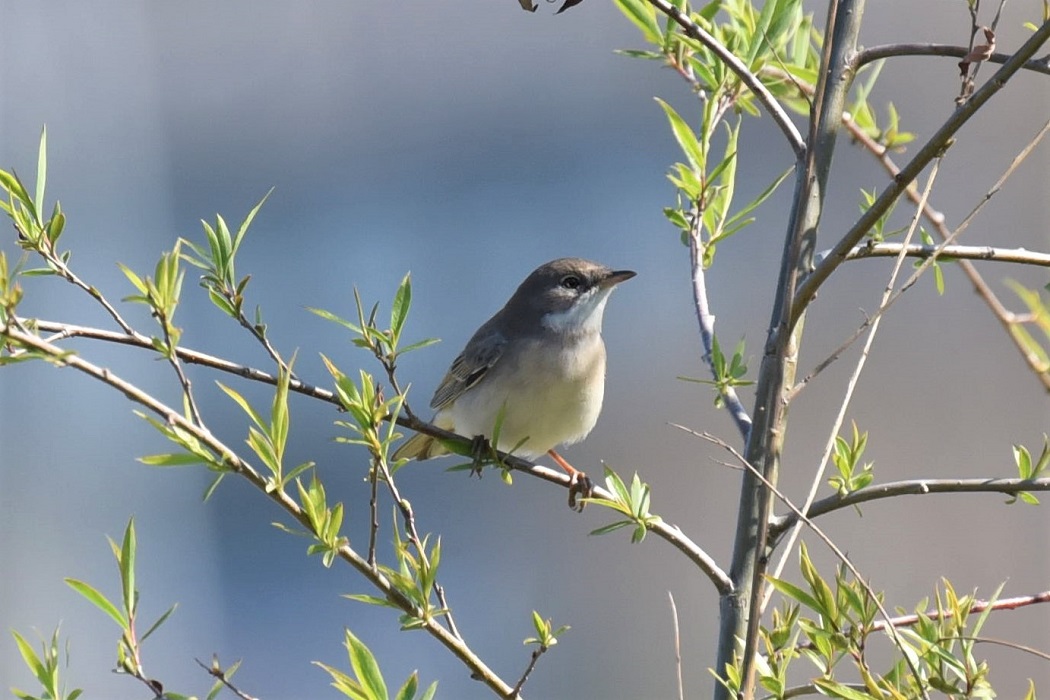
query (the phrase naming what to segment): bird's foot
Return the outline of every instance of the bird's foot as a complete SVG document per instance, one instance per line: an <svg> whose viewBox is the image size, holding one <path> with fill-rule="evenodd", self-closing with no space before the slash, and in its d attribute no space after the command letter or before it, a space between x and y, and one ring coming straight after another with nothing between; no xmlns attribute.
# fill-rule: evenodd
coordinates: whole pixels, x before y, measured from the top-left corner
<svg viewBox="0 0 1050 700"><path fill-rule="evenodd" d="M548 455L570 476L568 501L570 509L581 513L585 506L585 500L577 500L581 497L585 499L591 497L593 490L593 481L583 472L576 469L553 449L548 451Z"/></svg>
<svg viewBox="0 0 1050 700"><path fill-rule="evenodd" d="M585 500L576 501L579 496L583 499L590 498L593 492L593 481L583 472L577 470L575 473L570 475L570 483L568 501L569 508L577 512L582 512L586 504Z"/></svg>
<svg viewBox="0 0 1050 700"><path fill-rule="evenodd" d="M473 461L470 472L471 477L476 475L479 479L482 477L482 469L486 462L491 457L492 448L488 439L483 435L477 435L472 438L471 453Z"/></svg>

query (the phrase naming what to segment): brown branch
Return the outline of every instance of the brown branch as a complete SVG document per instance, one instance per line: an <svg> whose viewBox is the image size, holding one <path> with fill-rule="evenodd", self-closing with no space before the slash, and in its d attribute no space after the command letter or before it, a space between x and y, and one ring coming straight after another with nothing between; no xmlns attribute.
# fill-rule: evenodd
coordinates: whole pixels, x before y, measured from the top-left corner
<svg viewBox="0 0 1050 700"><path fill-rule="evenodd" d="M934 56L964 59L970 51L967 47L951 45L925 43L902 43L875 46L861 50L857 53L852 62L855 69L859 69L865 65L886 58L909 56ZM1021 69L1050 75L1050 56L1027 60L1022 64ZM996 52L986 58L985 63L1004 64L1011 58L1012 54Z"/></svg>
<svg viewBox="0 0 1050 700"><path fill-rule="evenodd" d="M904 192L907 187L932 160L942 154L958 131L982 106L996 94L1023 65L1050 37L1050 20L1042 24L1022 46L1005 62L1003 66L962 105L956 109L937 131L904 167L848 232L838 241L829 254L800 285L791 310L790 326L796 324L823 283L844 260L846 255L871 229L875 223Z"/></svg>
<svg viewBox="0 0 1050 700"><path fill-rule="evenodd" d="M146 408L169 424L177 426L198 440L222 460L224 465L234 473L246 479L308 530L312 531L309 517L283 489L267 489L268 481L248 463L206 429L186 419L178 412L159 401L151 395L109 371L68 352L37 336L10 325L1 332L12 342L45 355L57 365L70 367L101 381L124 394L128 399ZM339 557L352 566L390 601L417 620L420 626L435 638L470 669L472 675L483 682L501 697L511 699L512 688L493 671L460 639L439 623L436 618L424 616L414 603L347 543L337 549Z"/></svg>
<svg viewBox="0 0 1050 700"><path fill-rule="evenodd" d="M846 260L856 260L879 257L897 257L903 248L905 256L923 259L935 256L942 262L953 262L959 260L978 260L1021 264L1045 267L1050 267L1050 253L1029 251L1023 248L1008 249L989 246L979 246L957 245L941 246L917 244L904 245L900 243L885 242L877 243L872 242L853 248L847 255Z"/></svg>
<svg viewBox="0 0 1050 700"><path fill-rule="evenodd" d="M845 495L834 495L815 501L806 512L806 517L815 518L845 508L867 502L907 495L926 495L940 493L999 493L1015 495L1027 491L1050 492L1050 478L1027 479L1013 478L972 478L968 479L921 479L905 480L869 486ZM794 513L775 517L770 526L771 534L777 536L793 525L799 519Z"/></svg>
<svg viewBox="0 0 1050 700"><path fill-rule="evenodd" d="M705 573L721 594L729 594L734 588L729 577L707 553L694 542L677 526L661 521L649 525L650 531L676 548ZM127 336L122 334L95 328L31 319L17 319L26 326L56 334L44 342L51 343L61 338L81 337L154 350L148 338ZM180 359L261 383L276 385L277 378L263 371L180 346L176 351ZM570 476L511 455L500 454L504 464L513 469L567 489L571 487ZM471 439L441 429L416 417L398 416L397 423L401 427L465 445L471 444ZM340 406L338 398L330 391L292 378L288 384L291 391ZM596 497L612 499L614 495L597 486L594 491ZM362 559L363 566L369 568L367 560Z"/></svg>
<svg viewBox="0 0 1050 700"><path fill-rule="evenodd" d="M956 263L969 280L978 296L985 302L1029 366L1046 388L1050 389L1050 377L1040 371L1040 359L1028 351L1023 342L1012 330L1012 325L1016 322L1015 315L1008 310L984 279L970 260L960 259ZM896 180L900 177L900 167L886 154L886 148L869 137L852 119L844 120L852 136L876 157L890 175ZM944 214L927 203L923 208L923 215L944 242L953 235L946 225ZM918 191L913 182L909 183L904 194L916 205L920 200Z"/></svg>

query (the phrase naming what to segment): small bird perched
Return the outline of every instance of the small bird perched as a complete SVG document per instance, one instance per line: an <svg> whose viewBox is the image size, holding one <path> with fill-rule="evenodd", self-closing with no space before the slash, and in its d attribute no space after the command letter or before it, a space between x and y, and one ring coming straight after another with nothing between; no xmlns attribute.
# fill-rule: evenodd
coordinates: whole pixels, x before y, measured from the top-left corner
<svg viewBox="0 0 1050 700"><path fill-rule="evenodd" d="M553 450L559 445L576 443L588 435L596 423L603 401L607 353L600 332L607 299L616 285L636 275L632 270L616 270L579 258L560 258L540 266L525 279L504 307L478 329L455 359L429 404L436 410L434 425L465 436L480 437L490 436L502 411L502 422L496 448L532 459L546 453L571 476L570 507L576 508L576 493L590 494L590 480ZM433 437L418 432L395 451L393 458L425 459L449 452Z"/></svg>

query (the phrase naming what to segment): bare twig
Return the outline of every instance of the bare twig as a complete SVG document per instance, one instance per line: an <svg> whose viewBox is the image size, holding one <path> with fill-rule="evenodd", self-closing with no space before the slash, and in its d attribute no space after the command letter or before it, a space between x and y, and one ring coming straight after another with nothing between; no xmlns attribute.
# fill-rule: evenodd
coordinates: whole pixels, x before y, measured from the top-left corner
<svg viewBox="0 0 1050 700"><path fill-rule="evenodd" d="M904 167L848 232L838 241L829 254L800 285L792 308L791 321L792 327L801 317L803 312L827 277L845 260L846 255L871 229L875 223L903 193L907 187L932 160L942 154L960 128L993 96L998 92L1023 65L1050 37L1050 20L1042 24L1022 46L1007 60L996 74L977 90L962 106L958 107L937 131Z"/></svg>
<svg viewBox="0 0 1050 700"><path fill-rule="evenodd" d="M858 69L873 62L887 58L907 56L933 56L963 58L971 51L967 47L951 45L915 43L911 44L903 43L869 47L858 52L852 63ZM1021 69L1050 75L1050 56L1037 59L1031 59L1023 62ZM985 62L995 64L1002 64L1011 58L1011 54L996 52L986 58Z"/></svg>
<svg viewBox="0 0 1050 700"><path fill-rule="evenodd" d="M927 200L937 176L941 159L935 160L920 202L913 217L904 241L904 245L898 255L883 291L878 313L870 325L870 331L853 372L850 377L836 416L828 436L822 456L801 511L807 511L815 499L828 464L834 451L837 438L853 396L854 392L880 326L881 317L893 293L895 284L905 259L904 252L914 234L921 216L922 206ZM775 579L780 577L800 533L802 523L798 522L793 528L772 575ZM763 595L762 602L755 614L762 615L772 595L771 586Z"/></svg>
<svg viewBox="0 0 1050 700"><path fill-rule="evenodd" d="M376 556L377 538L380 525L378 513L378 470L375 463L376 461L373 457L373 464L369 472L370 492L369 508L370 514L370 521L369 538L367 559L370 565L374 568L377 561Z"/></svg>
<svg viewBox="0 0 1050 700"><path fill-rule="evenodd" d="M244 314L237 302L226 290L222 290L224 295L233 308L237 309L237 321L244 328L262 345L264 349L271 358L283 371L288 372L292 379L296 379L296 376L287 363L276 350L265 333L264 329L250 322Z"/></svg>
<svg viewBox="0 0 1050 700"><path fill-rule="evenodd" d="M870 486L844 495L837 494L817 500L804 512L811 519L849 507L872 501L909 495L922 495L952 493L998 493L1015 495L1025 491L1041 492L1050 491L1050 478L1027 479L1015 478L990 478L944 479L931 478L905 480ZM797 522L797 517L791 513L775 518L770 527L771 536L777 537Z"/></svg>
<svg viewBox="0 0 1050 700"><path fill-rule="evenodd" d="M391 496L402 516L407 534L421 561L429 567L428 554L420 537L416 526L414 512L409 501L403 498L393 478L385 459L376 459L373 468L377 468ZM463 639L455 623L450 607L447 602L443 587L435 580L433 584L435 594L442 609L450 632L458 639Z"/></svg>
<svg viewBox="0 0 1050 700"><path fill-rule="evenodd" d="M731 454L741 466L755 475L775 497L783 503L808 527L814 532L853 575L887 623L885 628L917 681L921 678L911 654L907 652L903 641L893 625L889 623L891 618L878 596L844 552L817 526L810 520L754 466L750 464L742 454L723 440L710 434L692 432L697 436L723 448ZM920 684L919 689L925 699L930 700L925 686Z"/></svg>
<svg viewBox="0 0 1050 700"><path fill-rule="evenodd" d="M905 256L923 259L936 256L943 262L962 260L974 260L1021 264L1042 267L1050 267L1050 253L1031 251L1021 248L1008 249L989 246L956 245L942 246L919 244L907 244L888 242L871 243L854 247L847 255L847 260L856 260L880 257L895 257L903 251Z"/></svg>
<svg viewBox="0 0 1050 700"><path fill-rule="evenodd" d="M943 223L943 217L937 212L931 212L924 197L919 197L917 204L920 211L934 222L943 239L894 295L873 316L869 318L845 341L792 389L791 396L797 394L816 376L833 362L874 322L907 291L911 288L928 267L938 260L942 252L952 247L952 243L962 234L985 205L998 193L1009 178L1050 131L1050 119L1018 154L992 187L974 207L954 231L947 233ZM1041 369L1041 359L1028 351L1023 342L1012 330L1012 326L1020 321L1017 316L1006 309L986 284L971 263L960 259L959 264L967 273L975 287L994 313L1034 373L1046 387L1050 389L1050 374ZM933 213L939 214L934 218L930 218Z"/></svg>
<svg viewBox="0 0 1050 700"><path fill-rule="evenodd" d="M203 419L193 394L191 382L183 370L177 354L173 350L177 346L170 333L170 320L163 316L159 320L164 336L164 342L167 348L166 359L173 369L182 390L183 398L193 420L199 425L204 426Z"/></svg>
<svg viewBox="0 0 1050 700"><path fill-rule="evenodd" d="M679 700L685 700L684 687L682 669L682 661L680 641L679 619L678 612L673 595L669 590L668 595L671 610L673 627L673 640L678 694Z"/></svg>
<svg viewBox="0 0 1050 700"><path fill-rule="evenodd" d="M690 262L692 271L692 287L695 307L704 353L704 360L711 370L715 379L719 380L713 360L715 315L711 311L707 294L706 281L702 257L702 243L700 237L701 216L695 211L689 237ZM748 439L752 423L751 418L736 392L732 386L724 386L719 392L744 441Z"/></svg>
<svg viewBox="0 0 1050 700"><path fill-rule="evenodd" d="M214 657L213 662L210 666L195 658L195 662L200 666L207 671L209 675L221 682L224 686L242 700L257 700L259 699L246 693L235 686L229 679L226 672L219 665L218 658Z"/></svg>
<svg viewBox="0 0 1050 700"><path fill-rule="evenodd" d="M549 648L545 645L539 645L531 654L529 663L514 687L511 698L518 698L521 690L535 668L539 659Z"/></svg>

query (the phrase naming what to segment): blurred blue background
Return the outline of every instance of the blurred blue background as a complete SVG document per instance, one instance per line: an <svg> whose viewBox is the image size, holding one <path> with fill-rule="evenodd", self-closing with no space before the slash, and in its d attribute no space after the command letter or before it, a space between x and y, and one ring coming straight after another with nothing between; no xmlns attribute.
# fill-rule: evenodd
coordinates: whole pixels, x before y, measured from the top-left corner
<svg viewBox="0 0 1050 700"><path fill-rule="evenodd" d="M133 292L114 262L146 273L179 236L203 241L199 219L237 221L273 186L238 261L275 342L308 381L326 385L322 351L348 372L380 369L338 329L304 310L311 305L351 317L353 287L386 310L400 277L411 270L416 295L408 335L445 342L405 358L400 371L420 412L453 355L534 266L557 256L582 256L640 273L616 292L605 316L610 373L604 414L588 441L565 452L576 465L600 475L602 459L627 478L637 469L653 487L653 508L727 564L740 475L714 462L723 456L667 424L674 422L738 439L707 388L675 377L704 375L691 304L687 252L660 212L674 197L663 175L678 154L654 95L691 110L689 91L671 71L613 53L642 43L612 4L593 0L557 17L548 3L529 16L513 2L408 3L2 3L5 38L0 47L0 165L32 180L40 128L49 127L49 201L62 200L74 270L115 301ZM145 669L173 691L204 695L210 682L192 659L244 660L236 682L249 693L271 700L336 696L313 659L346 668L342 629L349 626L376 652L391 686L415 669L447 699L490 696L443 648L420 632L397 632L395 614L343 599L343 593L371 592L351 570L305 557L306 543L269 525L286 519L268 501L231 478L207 504L199 500L209 478L198 470L146 468L134 459L169 448L120 395L69 370L25 363L0 372L0 628L47 634L60 622L71 649L70 681L93 697L142 697L132 680L113 675L116 626L66 587L62 577L80 577L116 596L119 584L105 535L118 539L129 516L137 522L142 616L152 619L177 600L180 609L145 646ZM708 696L718 600L706 579L655 537L631 547L625 534L587 536L612 517L595 507L578 516L565 507L565 492L519 475L510 489L494 475L472 480L430 461L401 471L400 486L417 507L420 529L443 535L442 580L467 641L506 679L516 679L528 662L531 610L573 627L533 673L528 698L656 698L676 695L669 591L679 604L687 695ZM913 477L1012 476L1011 443L1038 445L1049 421L1045 395L961 275L949 266L944 298L925 280L888 316L849 416L871 434L868 453L880 482ZM945 575L962 590L989 594L1005 579L1007 596L1048 589L1047 512L987 495L887 500L822 521L892 606L911 607ZM962 134L946 160L932 202L957 223L1041 125L1049 108L1045 76L1020 76ZM789 195L787 187L759 211L759 222L722 247L708 280L723 346L746 336L754 370L761 353ZM337 415L329 406L294 397L289 464L314 459L332 497L348 504L348 532L359 547L368 532L364 454L333 442ZM965 235L970 242L1047 250L1047 150L1043 145ZM823 358L874 309L890 263L875 260L844 267L822 293L808 318L803 372ZM949 114L959 81L952 59L898 59L887 65L875 101L894 101L906 127L924 138ZM784 488L802 498L852 364L848 359L835 365L794 404ZM966 42L969 21L962 2L872 2L861 39L868 45L896 41ZM268 359L246 334L211 307L190 270L178 318L187 346L265 368ZM858 188L882 188L887 178L870 158L841 138L822 241L832 241L857 214ZM741 202L790 165L790 153L765 117L744 123ZM24 315L111 328L97 306L57 279L27 281ZM177 394L169 368L142 353L83 341L70 347L173 403ZM244 444L246 420L205 371L190 369L207 418L227 444ZM1005 698L1050 675L1016 652L979 648L993 660L992 680ZM1046 649L1050 644L1046 610L995 618L986 633ZM0 685L32 690L32 680L8 635L0 636ZM1025 39L1020 22L1036 18L1035 3L1012 3L1000 27L999 48L1007 51ZM1044 273L986 265L988 281L1008 300L1007 277L1038 286ZM237 384L259 406L269 405L270 389ZM139 308L125 314L148 333L151 321ZM18 254L9 228L1 247L12 260ZM814 545L826 573L834 562Z"/></svg>

